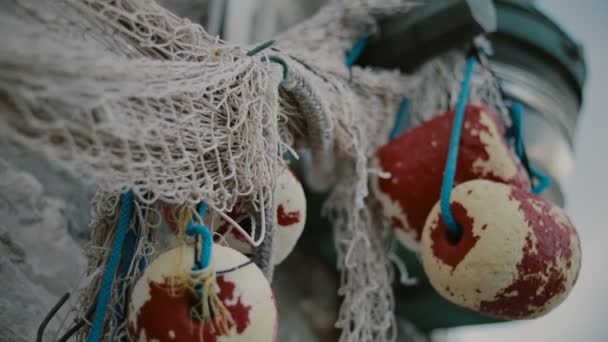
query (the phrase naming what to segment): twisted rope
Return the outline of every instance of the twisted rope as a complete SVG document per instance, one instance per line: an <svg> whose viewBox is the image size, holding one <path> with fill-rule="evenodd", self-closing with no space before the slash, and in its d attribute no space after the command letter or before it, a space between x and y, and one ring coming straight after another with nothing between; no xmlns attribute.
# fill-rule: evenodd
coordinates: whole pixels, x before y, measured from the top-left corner
<svg viewBox="0 0 608 342"><path fill-rule="evenodd" d="M123 195L117 229L115 239L112 246L111 251L102 280L98 299L94 314L93 323L88 338L88 342L95 342L100 341L103 330L106 313L112 290L113 282L116 275L121 258L124 243L133 209L133 193L130 191Z"/></svg>
<svg viewBox="0 0 608 342"><path fill-rule="evenodd" d="M462 235L462 231L454 217L451 208L451 192L454 185L459 148L466 107L469 98L471 82L477 60L476 56L471 54L467 59L466 66L453 123L448 153L440 195L441 214L446 226L449 235L454 241L458 241Z"/></svg>

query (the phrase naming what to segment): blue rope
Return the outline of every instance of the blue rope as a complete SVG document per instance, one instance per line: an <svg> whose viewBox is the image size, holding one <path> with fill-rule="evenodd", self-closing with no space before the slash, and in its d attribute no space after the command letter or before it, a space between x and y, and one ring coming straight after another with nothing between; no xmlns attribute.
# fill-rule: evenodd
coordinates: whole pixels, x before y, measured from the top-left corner
<svg viewBox="0 0 608 342"><path fill-rule="evenodd" d="M370 36L366 35L358 39L355 44L353 48L348 52L345 58L345 62L346 66L350 69L361 55L368 42Z"/></svg>
<svg viewBox="0 0 608 342"><path fill-rule="evenodd" d="M522 121L523 105L519 102L513 102L511 109L511 115L513 128L515 151L518 157L522 158L525 152L523 142L523 128Z"/></svg>
<svg viewBox="0 0 608 342"><path fill-rule="evenodd" d="M456 170L460 140L466 107L470 91L470 85L476 62L476 57L471 55L467 59L463 82L459 96L451 134L449 149L445 168L440 197L440 201L442 217L446 225L448 232L452 238L459 239L462 233L461 229L453 216L451 209L451 191L453 187Z"/></svg>
<svg viewBox="0 0 608 342"><path fill-rule="evenodd" d="M121 206L116 234L102 280L99 294L93 318L92 326L88 338L88 342L96 342L100 341L103 330L106 313L112 290L112 285L117 272L121 257L123 244L127 233L130 219L132 215L133 207L133 193L130 191L125 193L122 199Z"/></svg>
<svg viewBox="0 0 608 342"><path fill-rule="evenodd" d="M395 119L395 122L391 132L388 139L392 140L395 139L403 130L404 123L406 122L409 106L409 99L405 96L400 103Z"/></svg>
<svg viewBox="0 0 608 342"><path fill-rule="evenodd" d="M519 102L514 102L511 107L512 129L511 134L513 135L516 155L519 157L532 180L537 180L537 185L532 184L532 192L535 194L541 194L545 189L551 185L552 181L550 177L531 165L527 157L523 140L523 118L522 120L523 112L523 105Z"/></svg>
<svg viewBox="0 0 608 342"><path fill-rule="evenodd" d="M533 185L532 192L537 195L542 193L547 188L552 184L552 179L547 175L543 173L539 170L534 167L535 166L530 165L530 171L533 177L537 179L538 183L535 185Z"/></svg>
<svg viewBox="0 0 608 342"><path fill-rule="evenodd" d="M204 224L202 221L206 214L207 208L208 206L204 202L199 205L199 214L201 218L201 223L197 224L192 222L188 224L186 231L187 236L188 235L197 237L197 243L199 235L202 239L200 253L200 259L196 261L197 254L195 251L195 261L192 270L195 271L205 270L209 267L212 255L213 237L209 229ZM194 288L199 299L203 298L203 288L202 284L197 284Z"/></svg>
<svg viewBox="0 0 608 342"><path fill-rule="evenodd" d="M206 269L210 264L213 242L213 237L209 229L202 222L198 224L194 223L189 223L187 228L186 233L191 236L202 236L202 242L200 260L194 264L193 270L199 270ZM207 206L205 203L201 203L199 209L199 213L202 219L205 215L207 210Z"/></svg>

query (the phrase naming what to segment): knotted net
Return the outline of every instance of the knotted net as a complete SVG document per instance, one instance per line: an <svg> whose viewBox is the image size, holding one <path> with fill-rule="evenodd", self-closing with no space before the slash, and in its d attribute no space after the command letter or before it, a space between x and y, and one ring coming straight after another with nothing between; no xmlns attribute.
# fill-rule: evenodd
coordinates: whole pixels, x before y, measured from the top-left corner
<svg viewBox="0 0 608 342"><path fill-rule="evenodd" d="M83 1L5 0L0 15L0 137L26 147L87 181L96 182L101 190L94 203L91 242L89 253L90 275L77 316L87 318L86 311L93 301L105 261L109 253L119 194L130 189L137 195L139 220L148 228L137 238L133 261L123 282L117 282L110 307L118 308L137 273L137 260L151 256L160 244L152 232L160 223L159 205L206 202L217 213L229 212L238 201L249 201L261 213L272 207L272 190L287 153L299 152L308 168L307 181L318 190L331 189L325 212L332 219L342 285L338 293L344 297L337 324L342 330L341 341L395 340L394 300L391 286L393 277L386 246L381 239L383 225L368 190L368 159L386 141L402 96L410 96L418 122L450 107L455 97L445 97L436 86L439 81L453 94L457 88L458 52L431 62L414 75L404 75L396 71L344 66L344 56L358 38L374 30L378 19L396 12L410 10L418 1L399 0L333 1L312 18L277 37L276 45L253 56L246 55L251 48L233 45L208 35L201 26L177 17L151 0L91 0ZM481 72L473 88L473 97L498 108L490 77ZM126 336L126 327L113 317L106 322L106 339ZM266 226L252 226L251 236L261 236Z"/></svg>

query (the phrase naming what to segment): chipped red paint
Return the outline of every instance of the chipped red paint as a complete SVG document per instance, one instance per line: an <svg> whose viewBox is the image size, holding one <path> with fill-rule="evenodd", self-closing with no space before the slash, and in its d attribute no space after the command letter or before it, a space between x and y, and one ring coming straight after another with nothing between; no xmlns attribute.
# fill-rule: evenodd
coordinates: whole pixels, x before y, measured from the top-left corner
<svg viewBox="0 0 608 342"><path fill-rule="evenodd" d="M413 129L402 134L378 150L377 156L382 169L393 176L389 179L379 179L379 189L400 206L408 219L410 228L414 230L419 241L428 214L439 198L442 179L450 140L450 136L454 115L453 111L436 117ZM465 121L462 134L455 179L455 186L469 180L482 178L509 184L525 189L529 189L529 180L526 173L514 154L512 154L513 163L517 163L519 171L514 179L504 179L494 174L479 174L473 166L477 159L488 160L489 156L478 133L474 135L473 131L490 133L489 129L481 121L481 112L487 113L495 124L501 140L506 144L504 140L504 127L488 107L469 105L465 114Z"/></svg>
<svg viewBox="0 0 608 342"><path fill-rule="evenodd" d="M565 223L557 221L551 214L553 204L539 197L519 189L512 189L511 199L519 202L519 209L524 213L527 223L531 230L522 251L523 255L521 260L517 265L518 274L513 283L498 293L494 300L481 302L480 311L498 318L507 318L511 319L526 318L539 312L552 298L569 290L576 281L576 276L571 284L567 284L567 275L562 273L558 264L558 259L567 260L566 269L572 268L572 259L571 240L575 238L578 244L578 236L574 227L570 222ZM576 265L577 271L580 265Z"/></svg>
<svg viewBox="0 0 608 342"><path fill-rule="evenodd" d="M163 283L150 283L150 299L141 307L137 317L137 326L129 326L130 333L139 341L139 337L144 330L148 341L157 340L161 342L199 342L202 327L202 340L206 342L217 342L217 336L227 336L225 332L218 331L208 322L202 324L191 319L190 311L195 299L194 295L189 292L181 296L172 296L169 291L169 283L166 279ZM227 303L234 303L234 296L235 284L224 279L224 276L217 276L217 283L220 289L219 297L233 317L228 322L229 331L236 325L236 333L241 335L250 324L250 315L251 306L243 305L240 295L232 306ZM173 338L169 335L172 330Z"/></svg>
<svg viewBox="0 0 608 342"><path fill-rule="evenodd" d="M434 256L441 260L444 263L451 266L453 271L456 266L465 258L468 253L475 245L479 239L479 236L474 235L473 231L474 221L468 214L466 209L459 203L454 201L451 205L452 211L455 219L460 225L463 232L461 240L454 244L448 239L447 228L439 213L435 219L435 224L432 226L430 235L432 242L431 247Z"/></svg>
<svg viewBox="0 0 608 342"><path fill-rule="evenodd" d="M296 210L297 211L290 212L286 212L283 206L284 205L278 205L277 210L277 220L279 225L282 226L287 226L295 224L299 222L300 222L300 212Z"/></svg>
<svg viewBox="0 0 608 342"><path fill-rule="evenodd" d="M236 324L237 333L240 334L249 326L250 322L249 314L251 310L251 306L247 306L242 303L240 295L237 299L236 304L232 305L227 305L226 302L227 301L233 302L234 298L234 292L236 285L232 282L224 280L224 276L217 276L217 283L220 289L219 297L226 307L231 314L233 320Z"/></svg>

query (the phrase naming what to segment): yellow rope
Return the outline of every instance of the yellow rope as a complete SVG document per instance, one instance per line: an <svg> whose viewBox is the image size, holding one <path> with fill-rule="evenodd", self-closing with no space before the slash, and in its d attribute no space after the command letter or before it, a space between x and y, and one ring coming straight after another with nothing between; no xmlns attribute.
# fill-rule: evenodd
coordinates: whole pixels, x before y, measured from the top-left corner
<svg viewBox="0 0 608 342"><path fill-rule="evenodd" d="M200 341L204 341L203 334L205 328L210 329L218 335L226 335L229 331L229 324L233 317L219 297L218 288L216 285L216 275L215 270L211 269L198 272L181 272L170 278L170 296L181 297L188 293L198 297L200 294L199 305L194 305L191 309L191 317L196 320L201 322L200 326L199 337ZM177 225L177 238L179 242L180 249L174 270L183 270L183 252L180 248L184 248L187 244L185 231L188 223L191 222L193 215L193 207L190 205L182 205L170 208L171 217Z"/></svg>

